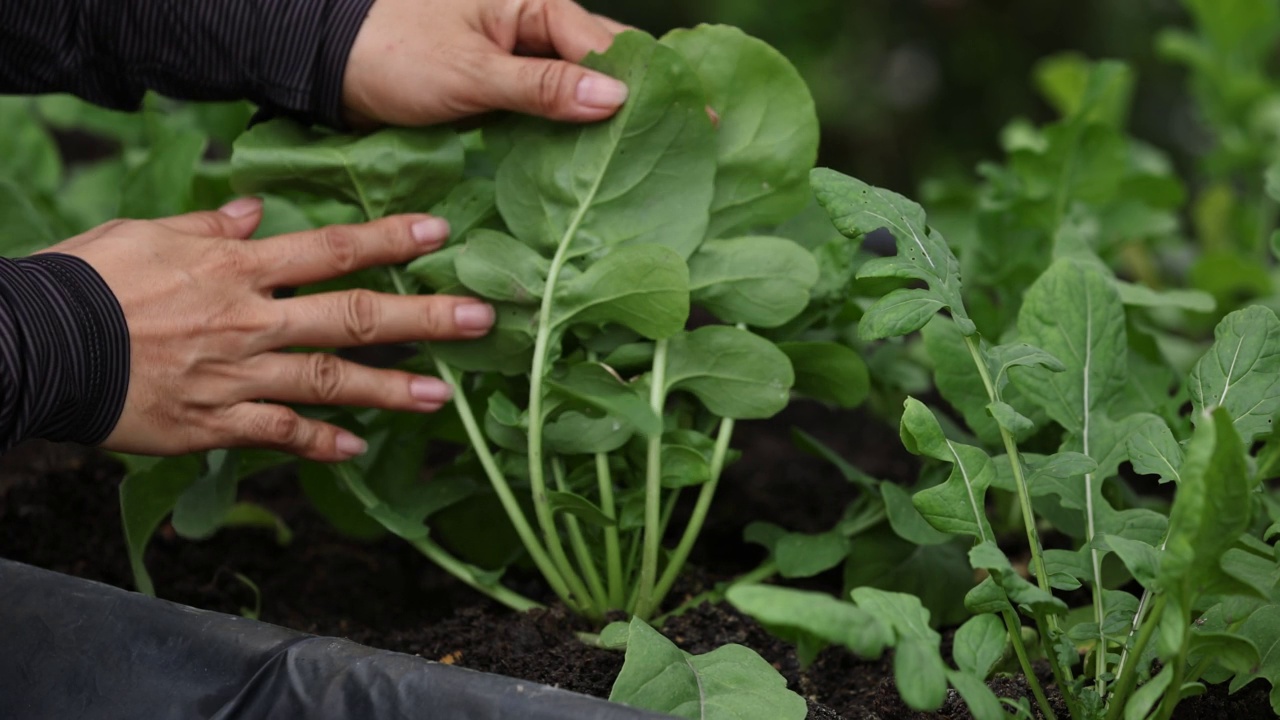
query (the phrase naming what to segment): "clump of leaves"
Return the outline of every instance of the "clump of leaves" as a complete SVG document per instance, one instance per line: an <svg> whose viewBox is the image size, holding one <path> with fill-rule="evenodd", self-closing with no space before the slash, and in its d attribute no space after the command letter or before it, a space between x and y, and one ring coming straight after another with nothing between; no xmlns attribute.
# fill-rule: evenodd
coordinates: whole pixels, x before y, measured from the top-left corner
<svg viewBox="0 0 1280 720"><path fill-rule="evenodd" d="M465 294L484 298L497 308L496 328L483 340L422 346L407 366L436 373L456 388L451 412L432 417L380 412L330 413L331 418L370 438L370 452L355 461L332 467L302 463L301 482L315 504L341 528L365 538L386 530L399 535L468 584L517 609L535 604L500 584L503 567L526 555L566 606L596 620L615 609L649 619L663 603L701 528L730 452L735 420L773 416L796 390L852 405L865 394L866 370L847 346L803 334L814 322L796 322L820 293L820 263L808 248L772 230L811 202L807 176L816 155L817 123L809 92L791 65L769 46L730 27L704 26L655 39L636 31L621 34L609 51L584 63L626 81L632 92L625 106L607 122L580 127L521 117L463 136L446 129L386 130L360 137L327 134L281 120L258 125L235 142L230 180L238 192L264 193L304 225L353 214L368 219L403 211L429 211L449 219L453 232L448 246L403 268L367 272L300 293L362 286L398 293ZM152 528L174 507L199 507L212 530L228 519L244 460L235 453L217 459L202 479L178 481L157 501L156 483L140 475L126 483L126 525L134 528L135 559ZM424 447L429 439L460 442L465 449L423 482ZM696 492L694 510L684 529L669 527L676 499ZM746 68L752 72L750 85L733 81ZM661 540L669 533L679 540L665 552ZM495 512L510 522L492 525Z"/></svg>

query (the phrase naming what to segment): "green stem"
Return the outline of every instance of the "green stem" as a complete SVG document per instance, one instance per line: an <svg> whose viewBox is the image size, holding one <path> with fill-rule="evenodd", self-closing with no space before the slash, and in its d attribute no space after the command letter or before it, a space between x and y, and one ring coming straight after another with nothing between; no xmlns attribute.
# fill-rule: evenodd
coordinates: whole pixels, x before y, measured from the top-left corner
<svg viewBox="0 0 1280 720"><path fill-rule="evenodd" d="M662 430L660 429L648 438L646 465L644 533L639 588L634 614L642 619L647 619L654 609L655 589L661 537L661 521L660 514L661 484ZM650 405L656 415L661 419L665 406L665 380L668 346L668 340L662 339L656 342L651 378Z"/></svg>
<svg viewBox="0 0 1280 720"><path fill-rule="evenodd" d="M608 606L607 594L594 560L590 552L577 517L566 513L564 519L573 551L589 587L595 605L602 610ZM557 489L562 492L569 492L565 480L563 462L557 458L552 460L552 470Z"/></svg>
<svg viewBox="0 0 1280 720"><path fill-rule="evenodd" d="M1120 720L1128 697L1134 686L1138 675L1137 665L1161 621L1165 606L1165 596L1158 596L1148 619L1141 623L1141 629L1134 644L1131 655L1136 660L1132 663L1122 665L1108 702L1106 720Z"/></svg>
<svg viewBox="0 0 1280 720"><path fill-rule="evenodd" d="M531 558L558 597L568 606L576 611L581 609L571 596L567 584L538 540L490 450L458 378L448 364L435 357L427 343L426 350L442 380L455 389L453 402L463 424L471 444L503 508ZM398 294L405 295L409 293L399 268L389 267L388 272L391 281Z"/></svg>
<svg viewBox="0 0 1280 720"><path fill-rule="evenodd" d="M670 590L681 571L702 529L722 473L725 460L735 425L734 419L725 418L721 421L710 465L710 478L700 489L692 514L678 544L670 556L669 561L655 590L656 604L660 604Z"/></svg>
<svg viewBox="0 0 1280 720"><path fill-rule="evenodd" d="M616 505L612 478L606 453L597 453L595 458L602 513L615 523L604 528L604 535L608 592L608 607L620 609L625 602L619 532L616 523L617 519Z"/></svg>
<svg viewBox="0 0 1280 720"><path fill-rule="evenodd" d="M1130 643L1141 624L1152 595L1150 589L1144 588L1129 632L1126 638L1116 670L1117 677L1123 675L1130 655ZM1163 553L1167 544L1168 532L1167 530L1159 548L1160 553Z"/></svg>
<svg viewBox="0 0 1280 720"><path fill-rule="evenodd" d="M549 350L553 333L552 318L552 307L558 280L568 259L568 252L586 209L584 205L573 219L560 241L551 263L540 307L530 375L528 450L531 493L538 523L551 556L563 574L572 592L589 605L588 591L570 563L564 550L546 494L546 488L543 440L543 409L544 383L548 370Z"/></svg>
<svg viewBox="0 0 1280 720"><path fill-rule="evenodd" d="M467 585L519 613L544 606L496 582L489 584L480 582L477 578L477 569L456 558L428 538L423 538L408 540L412 546L438 566ZM381 505L381 501L355 475L356 471L348 463L341 463L336 466L337 473L348 490L368 509Z"/></svg>
<svg viewBox="0 0 1280 720"><path fill-rule="evenodd" d="M1035 674L1021 636L1021 624L1011 610L1005 610L1000 613L1003 620L1012 645L1028 684L1045 718L1049 720L1056 720L1056 716L1053 711Z"/></svg>
<svg viewBox="0 0 1280 720"><path fill-rule="evenodd" d="M538 539L514 494L497 464L480 429L467 397L451 367L428 352L442 380L454 388L453 402L473 448L495 492L509 519L534 563L558 597L568 606L576 611L581 609L570 593L567 585Z"/></svg>
<svg viewBox="0 0 1280 720"><path fill-rule="evenodd" d="M1172 679L1164 694L1154 720L1169 720L1180 700L1190 643L1190 633L1188 632L1184 638L1175 661Z"/></svg>
<svg viewBox="0 0 1280 720"><path fill-rule="evenodd" d="M1031 553L1037 582L1041 589L1047 592L1051 592L1048 582L1048 574L1044 563L1042 546L1035 526L1034 513L1026 480L1015 439L1007 430L997 424L1013 474L1023 521ZM975 341L971 336L965 336L965 343L978 370L990 401L996 403L999 399L992 380Z"/></svg>

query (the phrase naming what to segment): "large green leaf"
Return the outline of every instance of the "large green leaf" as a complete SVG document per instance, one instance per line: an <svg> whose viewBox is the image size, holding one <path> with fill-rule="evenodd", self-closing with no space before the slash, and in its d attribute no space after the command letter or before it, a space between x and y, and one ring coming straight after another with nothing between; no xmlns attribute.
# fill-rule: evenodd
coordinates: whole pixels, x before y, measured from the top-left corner
<svg viewBox="0 0 1280 720"><path fill-rule="evenodd" d="M0 156L4 161L0 166L0 176L20 183L31 192L52 195L58 189L62 172L62 161L56 142L40 120L34 102L30 98L14 97L0 97L0 126L5 129L0 135Z"/></svg>
<svg viewBox="0 0 1280 720"><path fill-rule="evenodd" d="M1280 323L1272 310L1261 306L1252 306L1228 314L1215 329L1215 342L1192 370L1187 383L1193 405L1192 421L1197 423L1206 412L1218 406L1226 409L1245 445L1271 431L1273 417L1280 408Z"/></svg>
<svg viewBox="0 0 1280 720"><path fill-rule="evenodd" d="M795 376L795 391L810 398L832 403L845 408L857 407L865 400L870 391L870 379L865 361L857 351L845 345L832 342L784 342L777 345L791 362Z"/></svg>
<svg viewBox="0 0 1280 720"><path fill-rule="evenodd" d="M766 585L739 584L731 587L726 596L727 601L742 612L754 618L778 637L797 645L797 657L803 667L812 662L820 651L829 644L839 644L866 658L876 659L892 641L891 629L867 611L823 593Z"/></svg>
<svg viewBox="0 0 1280 720"><path fill-rule="evenodd" d="M155 596L154 586L144 563L145 550L154 532L170 513L181 495L196 480L200 472L200 457L196 455L185 455L173 458L139 458L140 463L131 462L132 458L126 458L127 471L119 490L121 516L129 558L135 585L140 592Z"/></svg>
<svg viewBox="0 0 1280 720"><path fill-rule="evenodd" d="M813 255L797 243L783 238L758 236L706 241L689 260L690 288L694 302L706 308L726 323L745 323L752 326L770 328L784 324L800 313L808 304L811 290L818 278L818 267Z"/></svg>
<svg viewBox="0 0 1280 720"><path fill-rule="evenodd" d="M164 131L153 143L142 163L127 170L121 189L119 212L121 216L132 218L161 218L180 214L194 210L192 196L197 166L205 151L208 141L204 135L192 130Z"/></svg>
<svg viewBox="0 0 1280 720"><path fill-rule="evenodd" d="M667 358L666 380L669 391L682 390L695 394L712 413L727 418L767 418L785 408L794 378L793 370L786 355L770 342L747 331L725 326L706 326L693 331L679 334L670 340Z"/></svg>
<svg viewBox="0 0 1280 720"><path fill-rule="evenodd" d="M337 135L305 127L291 120L277 119L256 126L237 139L232 157L232 187L239 193L271 192L281 194L298 192L325 197L339 197L361 208L370 220L400 212L426 212L447 195L462 177L464 151L456 133L444 128L420 129L387 128L367 135Z"/></svg>
<svg viewBox="0 0 1280 720"><path fill-rule="evenodd" d="M500 164L496 175L498 208L507 225L520 240L550 254L565 246L570 257L620 243L663 244L687 258L704 238L714 187L716 152L712 125L705 112L706 96L701 82L678 53L643 33L632 31L617 36L606 54L589 56L583 64L624 81L630 90L627 102L611 120L583 126L526 118L513 133L513 147Z"/></svg>
<svg viewBox="0 0 1280 720"><path fill-rule="evenodd" d="M821 206L829 213L836 228L847 237L857 240L876 230L887 229L897 242L898 255L874 259L859 268L858 278L877 278L892 277L918 280L927 283L929 289L901 290L891 293L876 304L868 314L888 316L879 324L860 326L859 332L868 339L909 332L923 326L932 314L928 309L949 308L952 316L963 334L972 336L976 329L966 312L960 293L960 265L941 234L927 226L924 212L919 205L899 195L825 168L818 168L811 175L811 184Z"/></svg>
<svg viewBox="0 0 1280 720"><path fill-rule="evenodd" d="M688 267L678 254L666 247L654 244L639 244L615 249L601 260L591 265L580 275L560 284L555 291L556 303L551 321L554 326L569 323L618 323L652 339L668 337L683 329L689 313L689 284Z"/></svg>
<svg viewBox="0 0 1280 720"><path fill-rule="evenodd" d="M819 128L813 100L800 74L783 55L766 43L732 27L702 25L694 29L676 29L661 39L683 56L703 83L709 110L715 114L717 168L709 234L715 238L740 230L777 224L799 212L809 198L807 175L817 156Z"/></svg>
<svg viewBox="0 0 1280 720"><path fill-rule="evenodd" d="M985 493L996 475L990 457L979 448L954 442L946 437L933 413L916 399L907 398L899 431L907 451L952 464L952 469L946 482L917 492L912 499L915 507L929 524L941 532L967 535L983 541L995 538L985 514Z"/></svg>
<svg viewBox="0 0 1280 720"><path fill-rule="evenodd" d="M625 661L610 694L611 701L693 720L801 720L807 715L807 706L803 698L787 689L785 679L772 666L753 651L740 645L726 645L703 655L691 655L681 650L642 620L633 619L629 628Z"/></svg>
<svg viewBox="0 0 1280 720"><path fill-rule="evenodd" d="M536 305L544 293L546 279L550 269L550 262L526 245L502 233L490 230L480 229L472 232L453 258L457 279L468 288L486 299L526 305Z"/></svg>

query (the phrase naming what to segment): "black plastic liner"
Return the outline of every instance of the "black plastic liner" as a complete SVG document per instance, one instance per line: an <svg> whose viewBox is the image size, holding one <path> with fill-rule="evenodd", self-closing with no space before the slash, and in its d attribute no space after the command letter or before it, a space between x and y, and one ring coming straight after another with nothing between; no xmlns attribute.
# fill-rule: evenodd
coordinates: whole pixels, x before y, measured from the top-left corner
<svg viewBox="0 0 1280 720"><path fill-rule="evenodd" d="M204 718L226 720L306 718L310 720L651 720L666 717L530 682L434 663L404 654L377 650L341 639L312 636L231 615L199 610L92 582L0 559L0 719L13 720Z"/></svg>

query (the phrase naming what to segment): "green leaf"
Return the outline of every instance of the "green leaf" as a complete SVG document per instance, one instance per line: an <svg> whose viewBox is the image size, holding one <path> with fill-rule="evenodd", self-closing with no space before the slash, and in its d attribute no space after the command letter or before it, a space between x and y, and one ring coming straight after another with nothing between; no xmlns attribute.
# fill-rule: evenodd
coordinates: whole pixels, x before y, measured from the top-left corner
<svg viewBox="0 0 1280 720"><path fill-rule="evenodd" d="M530 308L504 303L495 304L495 325L485 337L475 340L430 343L430 352L437 358L461 370L475 372L497 372L508 375L526 374L531 366L534 341L535 314Z"/></svg>
<svg viewBox="0 0 1280 720"><path fill-rule="evenodd" d="M634 427L611 416L594 417L577 411L566 411L544 425L544 439L547 448L553 452L569 455L580 455L612 452L623 446L635 433Z"/></svg>
<svg viewBox="0 0 1280 720"><path fill-rule="evenodd" d="M583 497L572 493L559 491L547 491L548 502L553 512L562 512L572 515L589 524L601 527L611 527L617 525L616 520L610 518L595 504Z"/></svg>
<svg viewBox="0 0 1280 720"><path fill-rule="evenodd" d="M223 527L256 527L268 529L274 531L276 536L276 543L281 546L287 546L292 542L293 532L279 515L260 505L248 502L238 502L231 507L224 517L222 523Z"/></svg>
<svg viewBox="0 0 1280 720"><path fill-rule="evenodd" d="M341 198L361 208L369 220L404 212L424 212L446 197L462 176L464 150L455 132L444 128L418 129L387 128L367 135L337 135L305 127L290 120L278 119L256 125L236 140L232 156L232 187L239 193L297 193Z"/></svg>
<svg viewBox="0 0 1280 720"><path fill-rule="evenodd" d="M785 354L770 342L750 332L731 327L712 325L677 335L669 341L666 378L668 391L684 390L693 394L713 413L724 418L767 418L782 410L787 403L794 376L790 363Z"/></svg>
<svg viewBox="0 0 1280 720"><path fill-rule="evenodd" d="M930 321L945 305L931 292L921 289L898 289L890 292L875 303L863 316L858 325L858 334L861 339L869 341L905 335L920 329Z"/></svg>
<svg viewBox="0 0 1280 720"><path fill-rule="evenodd" d="M431 214L446 220L450 226L450 244L464 240L469 233L497 216L495 183L492 179L481 177L470 177L453 187L446 197L430 209Z"/></svg>
<svg viewBox="0 0 1280 720"><path fill-rule="evenodd" d="M1206 593L1218 591L1223 584L1232 592L1238 591L1238 581L1230 581L1219 568L1222 557L1248 525L1251 512L1252 482L1246 469L1244 449L1225 408L1219 407L1197 427L1186 450L1186 458L1181 469L1181 479L1169 517L1170 530L1159 568L1159 585L1179 600L1181 607L1190 608L1196 599Z"/></svg>
<svg viewBox="0 0 1280 720"><path fill-rule="evenodd" d="M298 473L300 486L314 508L334 527L341 533L358 540L372 541L386 534L385 528L366 514L363 507L356 498L347 491L331 465L307 461L300 463Z"/></svg>
<svg viewBox="0 0 1280 720"><path fill-rule="evenodd" d="M662 431L662 421L635 386L624 382L604 365L597 363L574 363L566 369L559 368L547 378L547 386L556 394L576 400L624 419L644 435L653 435Z"/></svg>
<svg viewBox="0 0 1280 720"><path fill-rule="evenodd" d="M1008 716L1005 712L1000 700L981 679L970 674L949 669L946 674L948 680L964 700L975 720L1003 720Z"/></svg>
<svg viewBox="0 0 1280 720"><path fill-rule="evenodd" d="M941 636L929 625L929 613L915 596L863 587L854 589L851 594L854 603L891 629L894 635L894 675L899 693L906 704L915 710L928 711L939 709L945 699L947 690L946 667L940 652Z"/></svg>
<svg viewBox="0 0 1280 720"><path fill-rule="evenodd" d="M490 230L480 229L472 232L453 257L457 279L468 288L486 299L526 305L536 305L544 293L546 280L551 263L526 245L505 234Z"/></svg>
<svg viewBox="0 0 1280 720"><path fill-rule="evenodd" d="M987 405L987 410L999 426L1015 436L1028 433L1034 429L1034 424L1031 420L1019 413L1009 404L1002 402L994 402Z"/></svg>
<svg viewBox="0 0 1280 720"><path fill-rule="evenodd" d="M798 213L809 198L807 176L817 156L819 128L814 103L802 77L784 56L766 43L731 27L702 25L692 30L679 29L667 34L661 41L681 53L703 84L709 109L716 114L715 131L717 162L709 235L716 238L745 228L775 225Z"/></svg>
<svg viewBox="0 0 1280 720"><path fill-rule="evenodd" d="M822 533L813 534L801 533L787 533L777 538L774 549L774 558L780 574L785 578L798 578L811 577L839 565L850 552L849 540L838 532L829 531Z"/></svg>
<svg viewBox="0 0 1280 720"><path fill-rule="evenodd" d="M952 655L957 666L960 670L981 680L985 680L1005 653L1009 640L1005 626L998 616L989 613L972 617L957 629L953 642Z"/></svg>
<svg viewBox="0 0 1280 720"><path fill-rule="evenodd" d="M1172 680L1176 668L1172 665L1166 665L1157 675L1149 680L1132 693L1125 705L1124 712L1124 720L1144 720L1159 701Z"/></svg>
<svg viewBox="0 0 1280 720"><path fill-rule="evenodd" d="M952 469L946 481L939 485L917 492L912 500L916 508L928 523L943 533L968 535L983 541L994 537L985 513L985 493L996 475L989 456L978 448L953 442L945 436L933 413L915 398L906 399L899 433L907 450L951 464Z"/></svg>
<svg viewBox="0 0 1280 720"><path fill-rule="evenodd" d="M802 720L808 712L804 699L787 689L785 680L776 670L753 651L740 645L726 645L706 654L696 656L685 653L642 620L632 619L629 629L625 661L610 694L609 701L694 720L741 720L745 718L768 718L780 720Z"/></svg>
<svg viewBox="0 0 1280 720"><path fill-rule="evenodd" d="M794 390L798 393L814 399L832 403L844 408L853 408L862 404L870 392L870 381L866 363L858 352L842 344L830 342L783 342L776 345L789 358L795 374Z"/></svg>
<svg viewBox="0 0 1280 720"><path fill-rule="evenodd" d="M1260 306L1252 306L1228 314L1215 329L1215 342L1192 370L1187 383L1193 406L1192 422L1200 422L1207 412L1218 405L1226 409L1242 442L1247 445L1271 430L1273 417L1280 408L1280 383L1275 382L1280 373L1280 321L1270 309Z"/></svg>
<svg viewBox="0 0 1280 720"><path fill-rule="evenodd" d="M55 140L40 121L32 99L19 97L2 97L0 101L0 126L6 129L0 136L0 157L5 159L0 171L0 177L20 183L30 191L48 196L56 192L60 183L63 163ZM807 172L807 167L800 174Z"/></svg>
<svg viewBox="0 0 1280 720"><path fill-rule="evenodd" d="M47 247L59 240L48 220L34 204L31 197L16 183L6 178L0 177L0 256L12 258L24 257Z"/></svg>
<svg viewBox="0 0 1280 720"><path fill-rule="evenodd" d="M976 569L984 569L989 571L993 581L1007 596L1009 601L1016 605L1026 606L1036 613L1057 614L1067 612L1067 607L1064 602L1018 575L1007 558L994 542L987 541L979 543L972 548L969 555L971 565ZM974 598L986 596L989 591L970 593ZM974 607L967 597L966 604ZM975 608L974 612L983 612Z"/></svg>
<svg viewBox="0 0 1280 720"><path fill-rule="evenodd" d="M977 330L966 313L960 294L959 263L941 234L926 226L924 213L920 206L892 192L871 186L858 180L820 167L811 173L811 184L819 203L828 213L837 229L847 237L858 240L874 230L887 229L895 237L898 253L895 257L873 259L859 270L858 277L896 277L925 281L930 288L926 291L895 291L897 298L890 305L899 309L877 311L883 317L863 337L888 337L879 333L904 329L909 332L922 326L929 317L921 317L928 304L949 308L952 316L963 334L971 335ZM873 309L889 299L887 295Z"/></svg>
<svg viewBox="0 0 1280 720"><path fill-rule="evenodd" d="M876 619L872 614L850 603L843 602L825 593L764 585L738 584L728 590L726 600L740 611L752 617L778 638L797 644L797 657L803 667L807 667L827 644L841 644L862 658L877 659L893 639L890 628Z"/></svg>
<svg viewBox="0 0 1280 720"><path fill-rule="evenodd" d="M688 446L663 444L662 451L661 483L663 488L678 488L698 486L708 482L712 476L708 458L701 452Z"/></svg>
<svg viewBox="0 0 1280 720"><path fill-rule="evenodd" d="M684 259L693 253L705 236L714 189L716 147L702 83L678 53L641 32L629 31L618 35L605 55L590 55L582 64L623 81L630 88L627 102L609 121L582 125L521 118L512 138L512 148L502 161L496 175L498 208L508 227L526 244L549 253L566 246L569 256L577 256L605 246L630 243L666 245Z"/></svg>
<svg viewBox="0 0 1280 720"><path fill-rule="evenodd" d="M1276 688L1280 688L1280 605L1270 604L1259 609L1248 617L1240 628L1239 634L1253 641L1260 652L1261 657L1254 672L1241 673L1232 679L1229 689L1233 693L1259 677L1266 679L1272 686L1272 702L1274 707L1277 696Z"/></svg>
<svg viewBox="0 0 1280 720"><path fill-rule="evenodd" d="M619 323L651 339L667 338L683 329L689 313L689 279L687 266L678 254L661 245L638 244L615 249L601 260L591 265L580 275L560 284L556 290L556 301L551 322L556 326L568 323Z"/></svg>
<svg viewBox="0 0 1280 720"><path fill-rule="evenodd" d="M181 495L196 480L200 472L200 455L185 455L166 459L147 458L144 467L134 468L131 464L119 490L121 517L134 583L140 593L155 596L155 588L143 562L146 547L155 531L172 510Z"/></svg>
<svg viewBox="0 0 1280 720"><path fill-rule="evenodd" d="M181 130L168 132L154 142L142 163L130 169L125 175L121 189L119 213L122 217L147 219L167 217L182 214L192 210L192 191L197 165L205 152L207 140L203 133Z"/></svg>
<svg viewBox="0 0 1280 720"><path fill-rule="evenodd" d="M237 470L239 456L237 451L215 450L207 454L208 469L178 498L173 510L172 525L177 534L190 540L201 540L210 537L221 527L224 519L234 504L238 477Z"/></svg>
<svg viewBox="0 0 1280 720"><path fill-rule="evenodd" d="M1095 537L1095 543L1116 553L1134 578L1145 588L1158 590L1157 577L1159 571L1160 555L1156 548L1147 543L1118 536L1100 535Z"/></svg>
<svg viewBox="0 0 1280 720"><path fill-rule="evenodd" d="M1134 471L1142 475L1158 475L1162 482L1176 482L1180 480L1179 470L1183 461L1183 452L1165 421L1153 416L1127 440L1127 448Z"/></svg>
<svg viewBox="0 0 1280 720"><path fill-rule="evenodd" d="M882 483L880 490L889 524L898 536L917 545L935 545L951 541L954 536L935 529L921 514L913 504L912 496L902 487L889 483Z"/></svg>
<svg viewBox="0 0 1280 720"><path fill-rule="evenodd" d="M954 542L937 545L916 545L899 537L890 529L882 525L853 538L845 565L844 586L846 590L866 586L893 592L908 593L920 598L937 627L954 626L971 616L963 602L965 594L974 587L974 575L966 560L966 543Z"/></svg>
<svg viewBox="0 0 1280 720"><path fill-rule="evenodd" d="M805 309L809 302L810 291L818 279L818 266L813 254L798 244L785 238L755 236L705 241L688 260L689 286L693 302L704 307L726 323L743 323L757 327L772 328L786 323Z"/></svg>
<svg viewBox="0 0 1280 720"><path fill-rule="evenodd" d="M1216 307L1216 301L1211 294L1198 290L1177 289L1157 291L1142 285L1138 285L1117 280L1112 280L1124 305L1129 306L1160 308L1176 308L1197 313L1212 313Z"/></svg>

